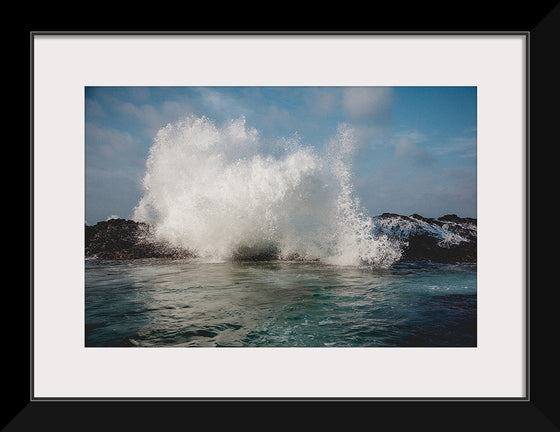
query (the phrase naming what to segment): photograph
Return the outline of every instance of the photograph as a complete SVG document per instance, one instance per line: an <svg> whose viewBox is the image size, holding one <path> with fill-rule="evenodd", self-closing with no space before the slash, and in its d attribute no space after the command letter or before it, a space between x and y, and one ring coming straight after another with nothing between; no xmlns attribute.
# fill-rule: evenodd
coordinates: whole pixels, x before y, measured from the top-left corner
<svg viewBox="0 0 560 432"><path fill-rule="evenodd" d="M502 9L462 8L466 25L414 12L415 30L405 30L381 13L382 28L369 30L116 30L67 30L29 25L29 65L30 290L9 289L24 299L6 303L30 307L16 318L28 321L29 338L17 336L27 345L8 356L10 402L3 408L5 430L100 428L176 429L203 406L280 406L348 407L357 411L340 418L350 425L358 410L395 430L558 430L556 357L550 355L555 316L552 284L537 280L551 274L534 269L535 238L550 242L552 237L534 232L548 225L530 213L536 187L535 178L553 173L548 149L554 141L558 66L551 61L559 40L560 5L545 2L504 15Z"/></svg>
<svg viewBox="0 0 560 432"><path fill-rule="evenodd" d="M85 239L84 246L84 348L134 347L351 348L432 347L477 347L477 86L107 86L85 85L83 90L84 112Z"/></svg>
<svg viewBox="0 0 560 432"><path fill-rule="evenodd" d="M528 160L527 34L506 35L283 34L117 34L35 35L33 46L33 165L32 396L37 400L121 401L252 400L515 400L528 397L528 291L526 281L526 164Z"/></svg>

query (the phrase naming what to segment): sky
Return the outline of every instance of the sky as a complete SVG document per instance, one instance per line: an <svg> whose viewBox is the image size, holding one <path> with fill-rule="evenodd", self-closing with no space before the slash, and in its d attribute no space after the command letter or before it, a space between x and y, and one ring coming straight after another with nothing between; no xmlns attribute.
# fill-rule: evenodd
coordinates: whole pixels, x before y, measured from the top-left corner
<svg viewBox="0 0 560 432"><path fill-rule="evenodd" d="M189 115L206 116L219 124L244 116L247 126L256 128L262 141L297 136L301 143L322 149L335 135L339 124L346 123L354 128L356 147L352 161L354 192L371 217L386 212L406 215L419 214L425 217L437 217L447 214L456 214L462 217L476 217L476 174L477 96L476 87L85 87L85 223L89 225L114 217L132 219L133 210L142 196L142 181L150 148L159 129Z"/></svg>

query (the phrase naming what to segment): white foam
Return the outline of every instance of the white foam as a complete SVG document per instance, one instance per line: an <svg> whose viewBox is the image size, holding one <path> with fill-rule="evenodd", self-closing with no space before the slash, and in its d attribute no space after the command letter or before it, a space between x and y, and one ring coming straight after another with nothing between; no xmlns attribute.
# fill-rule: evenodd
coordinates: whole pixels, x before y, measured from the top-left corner
<svg viewBox="0 0 560 432"><path fill-rule="evenodd" d="M303 145L297 136L279 141L290 144L270 151L262 142L257 130L247 125L243 117L220 125L205 117L186 116L183 120L166 126L159 131L150 152L143 181L144 195L135 209L133 219L153 224L156 237L174 246L189 249L206 259L227 260L244 248L254 252L274 250L284 259L319 259L327 263L341 265L368 264L386 266L400 258L400 249L385 236L373 236L371 219L360 206L359 201L354 195L350 160L354 149L353 130L349 125L340 125L336 136L327 144L325 154L319 154L315 148Z"/></svg>

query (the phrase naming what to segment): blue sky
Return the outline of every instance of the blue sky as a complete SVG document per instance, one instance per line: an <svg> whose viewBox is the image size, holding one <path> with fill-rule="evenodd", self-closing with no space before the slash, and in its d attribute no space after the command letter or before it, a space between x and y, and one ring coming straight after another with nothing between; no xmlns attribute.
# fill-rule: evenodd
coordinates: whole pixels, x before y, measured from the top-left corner
<svg viewBox="0 0 560 432"><path fill-rule="evenodd" d="M91 225L112 216L130 218L142 194L141 184L150 147L159 129L190 114L208 117L219 123L244 116L248 126L256 128L262 140L298 135L302 144L321 148L335 136L339 123L347 123L355 129L356 147L353 168L355 193L371 216L387 212L409 215L415 213L428 217L437 217L451 213L464 217L476 217L476 158L477 98L476 87L85 87L85 170L86 222Z"/></svg>

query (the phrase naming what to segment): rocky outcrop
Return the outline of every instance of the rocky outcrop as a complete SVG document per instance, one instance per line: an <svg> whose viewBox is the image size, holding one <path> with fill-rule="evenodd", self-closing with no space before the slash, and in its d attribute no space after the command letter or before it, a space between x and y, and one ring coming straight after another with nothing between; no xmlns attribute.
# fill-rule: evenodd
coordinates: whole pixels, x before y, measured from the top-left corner
<svg viewBox="0 0 560 432"><path fill-rule="evenodd" d="M436 219L423 217L417 214L406 216L390 213L385 213L373 218L376 232L387 235L398 240L403 245L403 252L401 260L411 260L409 261L426 260L443 263L468 262L477 262L477 220L472 218L461 218L453 214L446 215Z"/></svg>
<svg viewBox="0 0 560 432"><path fill-rule="evenodd" d="M164 243L153 240L153 236L151 235L150 228L147 224L130 220L120 219L111 219L106 221L100 222L93 226L85 225L85 257L112 260L123 260L143 258L181 258L193 256L193 254L188 251L171 247Z"/></svg>
<svg viewBox="0 0 560 432"><path fill-rule="evenodd" d="M401 261L411 261L428 260L442 263L477 262L477 220L470 218L461 218L456 215L446 215L435 219L422 217L416 213L407 217L389 212L373 218L375 233L388 236L402 245ZM175 248L154 238L150 226L144 223L122 219L110 219L91 226L85 226L85 257L113 260L123 260L143 258L194 258L195 254L187 250ZM240 249L233 258L240 260L260 260L276 259L277 250L260 248L258 254Z"/></svg>

